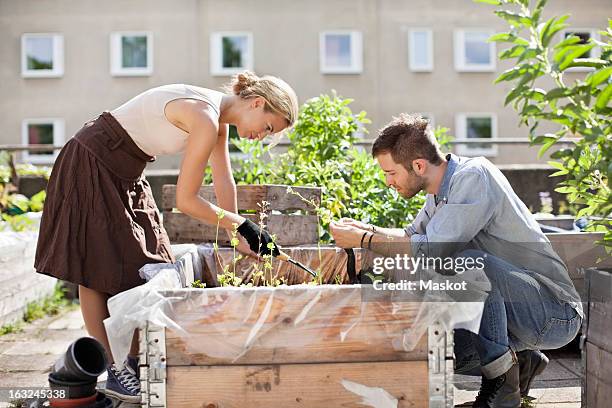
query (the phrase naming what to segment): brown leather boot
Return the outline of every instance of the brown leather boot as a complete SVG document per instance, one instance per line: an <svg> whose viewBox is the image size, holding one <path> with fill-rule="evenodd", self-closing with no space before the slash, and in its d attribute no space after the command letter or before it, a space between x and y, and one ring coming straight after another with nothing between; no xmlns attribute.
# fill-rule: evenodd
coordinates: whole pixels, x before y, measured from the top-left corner
<svg viewBox="0 0 612 408"><path fill-rule="evenodd" d="M473 405L474 408L520 408L521 402L521 398L519 384L519 364L515 363L507 372L495 378L489 379L483 376L480 390Z"/></svg>
<svg viewBox="0 0 612 408"><path fill-rule="evenodd" d="M527 398L533 379L545 369L549 361L549 360L543 353L538 350L526 350L517 353L517 357L519 365L519 370L520 392L522 398Z"/></svg>

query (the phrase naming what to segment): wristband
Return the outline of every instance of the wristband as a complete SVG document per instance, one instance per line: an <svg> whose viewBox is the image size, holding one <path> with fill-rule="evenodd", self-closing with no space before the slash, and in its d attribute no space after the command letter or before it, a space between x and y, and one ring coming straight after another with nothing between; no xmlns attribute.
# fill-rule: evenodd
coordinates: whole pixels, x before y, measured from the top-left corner
<svg viewBox="0 0 612 408"><path fill-rule="evenodd" d="M363 242L365 237L368 233L368 231L365 231L362 236L361 239L360 244L360 248L363 248Z"/></svg>
<svg viewBox="0 0 612 408"><path fill-rule="evenodd" d="M371 234L368 241L368 250L371 250L371 242L374 235L375 234Z"/></svg>

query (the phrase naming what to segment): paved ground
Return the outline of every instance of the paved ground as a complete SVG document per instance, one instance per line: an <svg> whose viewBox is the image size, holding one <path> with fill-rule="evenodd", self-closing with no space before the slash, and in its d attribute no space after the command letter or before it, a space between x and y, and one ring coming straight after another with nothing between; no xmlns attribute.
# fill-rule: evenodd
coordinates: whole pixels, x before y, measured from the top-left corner
<svg viewBox="0 0 612 408"><path fill-rule="evenodd" d="M53 317L42 319L24 327L24 332L0 336L0 386L42 387L47 385L47 378L51 366L66 349L69 344L79 337L87 335L79 309L77 308ZM553 353L547 353L551 358L551 362L545 371L534 382L531 395L536 398L534 406L540 408L580 408L580 358L576 352L566 351L558 351ZM455 376L455 405L473 400L479 387L478 377ZM0 407L8 406L0 401ZM120 408L130 408L124 404ZM105 381L102 376L99 381Z"/></svg>

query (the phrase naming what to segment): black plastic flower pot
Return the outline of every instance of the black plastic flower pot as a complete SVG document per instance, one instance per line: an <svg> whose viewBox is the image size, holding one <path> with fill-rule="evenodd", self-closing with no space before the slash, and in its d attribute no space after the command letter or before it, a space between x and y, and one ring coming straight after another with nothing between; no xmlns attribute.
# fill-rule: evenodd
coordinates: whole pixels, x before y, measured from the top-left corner
<svg viewBox="0 0 612 408"><path fill-rule="evenodd" d="M108 362L104 348L96 339L89 337L82 337L70 344L65 354L60 357L56 362L53 369L54 378L69 381L95 381L99 375L103 373L107 368Z"/></svg>
<svg viewBox="0 0 612 408"><path fill-rule="evenodd" d="M67 380L60 378L54 373L50 373L48 377L49 384L51 389L60 391L58 395L61 395L65 399L76 399L89 397L93 395L98 391L96 391L97 377L93 380L83 380L79 381ZM65 389L65 393L61 391Z"/></svg>

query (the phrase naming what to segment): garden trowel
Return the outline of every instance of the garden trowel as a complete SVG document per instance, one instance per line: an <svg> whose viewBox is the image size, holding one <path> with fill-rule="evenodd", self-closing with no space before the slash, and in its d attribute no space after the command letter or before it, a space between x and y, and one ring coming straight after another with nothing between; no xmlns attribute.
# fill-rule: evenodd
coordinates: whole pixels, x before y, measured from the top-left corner
<svg viewBox="0 0 612 408"><path fill-rule="evenodd" d="M314 277L317 277L316 272L306 266L300 262L290 257L289 255L282 251L280 251L280 254L276 257L279 259L290 263L300 268L308 273Z"/></svg>

